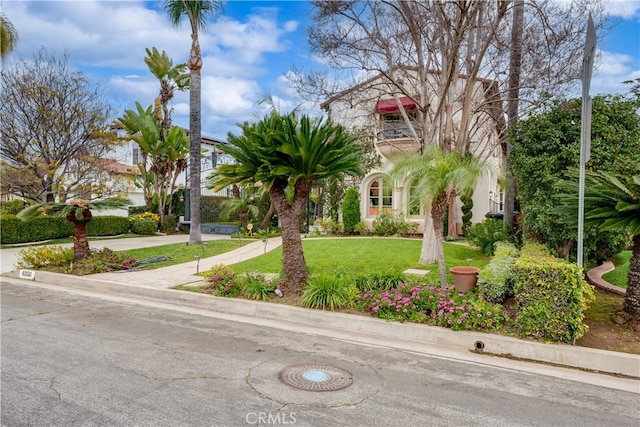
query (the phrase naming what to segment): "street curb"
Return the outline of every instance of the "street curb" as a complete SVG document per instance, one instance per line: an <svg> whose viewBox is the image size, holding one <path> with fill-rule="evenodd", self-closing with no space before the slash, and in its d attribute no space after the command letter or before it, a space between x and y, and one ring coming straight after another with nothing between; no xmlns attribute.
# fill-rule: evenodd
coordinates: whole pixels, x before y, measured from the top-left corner
<svg viewBox="0 0 640 427"><path fill-rule="evenodd" d="M129 296L217 312L263 319L282 321L323 329L330 328L356 334L364 334L391 339L404 339L444 346L463 351L475 351L480 354L495 355L529 361L538 362L608 374L640 378L640 355L573 346L564 344L548 344L486 333L469 331L454 331L444 328L411 323L391 322L371 317L303 308L274 303L211 296L192 292L124 284L106 280L40 271L36 271L34 281L75 289L122 296ZM18 271L1 275L27 282L19 277Z"/></svg>

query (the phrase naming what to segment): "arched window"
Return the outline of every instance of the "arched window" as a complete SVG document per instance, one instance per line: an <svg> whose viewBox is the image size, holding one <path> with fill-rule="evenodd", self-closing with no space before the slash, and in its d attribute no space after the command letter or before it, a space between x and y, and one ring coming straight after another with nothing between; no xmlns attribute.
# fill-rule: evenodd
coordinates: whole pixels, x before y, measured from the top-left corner
<svg viewBox="0 0 640 427"><path fill-rule="evenodd" d="M389 183L386 183L384 179L382 177L374 179L370 184L369 189L368 208L369 216L377 216L380 212L391 214L393 210L392 203L392 188Z"/></svg>

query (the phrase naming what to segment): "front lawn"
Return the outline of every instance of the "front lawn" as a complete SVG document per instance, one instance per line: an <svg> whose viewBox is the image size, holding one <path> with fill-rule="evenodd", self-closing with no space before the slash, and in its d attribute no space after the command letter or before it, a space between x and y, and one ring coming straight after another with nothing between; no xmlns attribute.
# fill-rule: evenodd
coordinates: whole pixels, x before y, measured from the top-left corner
<svg viewBox="0 0 640 427"><path fill-rule="evenodd" d="M606 281L616 286L627 289L627 284L629 267L632 251L628 250L629 251L624 251L614 257L612 260L616 267L615 269L603 275L602 278Z"/></svg>
<svg viewBox="0 0 640 427"><path fill-rule="evenodd" d="M320 239L310 238L303 240L303 247L308 269L311 275L323 273L346 273L401 272L409 268L429 270L427 278L437 283L438 277L437 264L426 265L418 263L422 242L418 239L392 238L351 238ZM445 243L445 256L447 268L458 265L467 265L482 268L487 264L489 259L480 251L463 244L451 243ZM237 273L253 272L268 273L280 273L282 269L282 250L274 250L264 255L233 265L233 270Z"/></svg>

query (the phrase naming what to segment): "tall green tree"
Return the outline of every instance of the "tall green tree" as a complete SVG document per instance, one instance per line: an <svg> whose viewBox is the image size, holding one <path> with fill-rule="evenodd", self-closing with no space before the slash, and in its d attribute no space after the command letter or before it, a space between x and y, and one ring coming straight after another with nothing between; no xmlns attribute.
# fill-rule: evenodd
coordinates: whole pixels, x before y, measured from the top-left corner
<svg viewBox="0 0 640 427"><path fill-rule="evenodd" d="M604 172L586 172L585 177L584 210L585 225L590 224L596 226L603 231L621 230L623 232L632 234L633 246L628 275L628 281L624 305L624 311L630 315L634 316L636 321L640 321L640 174L631 176L618 176ZM578 174L574 172L573 179L561 181L560 188L564 191L558 195L559 206L556 210L565 223L569 223L575 227L578 221Z"/></svg>
<svg viewBox="0 0 640 427"><path fill-rule="evenodd" d="M240 125L242 131L240 135L228 134L228 144L218 147L233 157L237 163L219 166L212 176L214 188L221 189L229 185L255 186L260 183L269 192L282 226L284 289L299 294L308 277L300 233L300 218L305 209L308 196L315 181L341 173L361 175L362 153L361 147L356 142L356 136L346 132L342 126L334 124L330 120L312 119L305 115L298 117L295 112L283 115L274 110L256 123Z"/></svg>
<svg viewBox="0 0 640 427"><path fill-rule="evenodd" d="M218 1L206 0L164 0L164 6L173 25L179 26L183 18L187 19L191 28L191 37L192 41L190 55L187 65L190 71L190 119L189 123L190 157L189 167L190 179L190 231L189 244L199 244L201 240L200 219L201 189L200 185L201 175L201 80L202 58L199 41L199 30L206 30L208 23L215 13L221 9L222 3Z"/></svg>
<svg viewBox="0 0 640 427"><path fill-rule="evenodd" d="M167 205L171 214L171 195L175 189L177 177L186 169L186 155L189 149L189 140L184 130L177 126L172 126L164 131L151 105L146 110L136 101L136 110L126 110L123 116L115 122L126 130L129 139L137 143L143 154L143 163L139 164L141 172L141 184L145 190L145 198L153 197L158 205L158 212L162 224ZM150 180L152 192L150 193L146 183Z"/></svg>
<svg viewBox="0 0 640 427"><path fill-rule="evenodd" d="M4 14L0 14L0 58L4 59L6 55L7 55L15 49L18 39L18 34L15 28L11 22Z"/></svg>
<svg viewBox="0 0 640 427"><path fill-rule="evenodd" d="M87 224L92 218L92 210L97 211L111 209L118 209L123 208L131 204L131 201L124 198L114 197L101 200L93 200L75 199L69 200L65 203L49 203L37 204L22 211L18 214L18 218L27 221L41 215L63 216L74 225L74 260L77 261L84 259L89 255L89 244L87 236Z"/></svg>
<svg viewBox="0 0 640 427"><path fill-rule="evenodd" d="M426 214L425 227L432 227L435 233L424 233L420 263L426 263L430 256L424 255L425 251L435 247L436 255L440 276L441 287L446 287L447 283L444 253L444 232L443 223L447 210L447 203L452 193L463 194L474 189L480 176L489 170L485 163L471 155L462 156L457 152L446 152L435 146L428 146L422 155L415 153L405 154L402 159L394 167L392 174L394 178L402 180L409 178L415 180L415 191L412 196L424 205ZM428 239L435 234L435 242Z"/></svg>
<svg viewBox="0 0 640 427"><path fill-rule="evenodd" d="M509 135L512 145L512 152L509 159L517 185L522 216L522 228L525 237L542 242L552 251L561 257L568 259L575 256L577 236L576 229L563 223L559 214L553 211L556 200L552 197L560 191L558 183L569 168L578 168L580 144L581 99L572 99L550 103L542 108L542 112L520 121L513 126ZM632 175L640 174L640 118L633 97L618 95L601 95L592 98L591 156L586 165L587 170ZM584 251L585 259L598 262L607 259L621 250L627 243L627 235L616 230L603 231L591 226L585 228Z"/></svg>

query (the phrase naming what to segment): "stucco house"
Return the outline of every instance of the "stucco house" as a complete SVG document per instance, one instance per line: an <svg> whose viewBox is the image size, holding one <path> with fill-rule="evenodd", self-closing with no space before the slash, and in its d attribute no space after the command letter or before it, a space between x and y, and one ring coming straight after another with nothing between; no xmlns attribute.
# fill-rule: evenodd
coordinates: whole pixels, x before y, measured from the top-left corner
<svg viewBox="0 0 640 427"><path fill-rule="evenodd" d="M415 69L403 66L401 75L393 77L381 74L371 78L326 100L321 106L333 121L341 124L350 130L372 135L377 150L384 160L381 168L369 171L360 184L360 193L362 221L369 227L381 212L400 215L406 219L419 224L418 233L423 231L425 213L423 207L411 202L413 177L409 177L403 182L391 182L387 175L399 152L419 152L423 146L431 144L443 146L441 139L445 129L452 137L449 143L451 149L470 153L483 159L490 165L493 172L481 178L473 194L472 223L482 222L486 214L501 204L502 192L499 182L505 163L505 147L503 141L505 118L495 82L484 79L477 79L471 85L463 75L456 76L448 89L448 99L454 100L446 107L452 119L447 123L439 123L434 112L439 102L438 92L441 80L439 72L428 72L426 81L421 84L417 81ZM455 213L457 228L461 231L462 221L461 201L457 198Z"/></svg>

